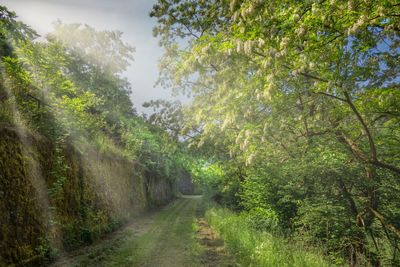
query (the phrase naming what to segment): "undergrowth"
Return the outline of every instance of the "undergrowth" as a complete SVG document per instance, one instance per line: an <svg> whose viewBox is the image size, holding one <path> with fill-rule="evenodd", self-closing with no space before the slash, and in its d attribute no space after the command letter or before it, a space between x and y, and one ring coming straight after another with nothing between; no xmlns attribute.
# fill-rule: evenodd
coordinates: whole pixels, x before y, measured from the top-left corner
<svg viewBox="0 0 400 267"><path fill-rule="evenodd" d="M314 267L335 266L325 260L323 253L314 248L308 248L297 242L290 242L286 239L270 233L257 230L252 227L247 219L245 214L237 214L227 209L214 207L206 211L205 215L212 228L217 231L220 236L224 239L227 249L235 256L238 263L244 266L277 266L281 267L285 266L296 267Z"/></svg>

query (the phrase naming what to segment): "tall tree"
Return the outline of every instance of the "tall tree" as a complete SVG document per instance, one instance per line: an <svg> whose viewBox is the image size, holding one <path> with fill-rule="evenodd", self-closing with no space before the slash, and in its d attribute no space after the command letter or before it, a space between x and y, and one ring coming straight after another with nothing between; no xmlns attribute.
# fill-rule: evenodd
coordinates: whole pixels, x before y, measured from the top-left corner
<svg viewBox="0 0 400 267"><path fill-rule="evenodd" d="M312 218L303 212L311 202L322 208L325 198L331 201L332 216L342 208L346 210L337 222L344 230L351 221L354 225L347 248L353 265L365 255L375 264L388 259L378 244L385 234L394 251L399 251L392 241L400 238L397 211L393 210L390 196L396 195L399 190L397 185L389 189L391 183L397 183L400 176L399 113L399 45L400 5L394 1L293 1L277 2L254 1L158 1L150 14L158 19L158 25L153 32L160 37L166 51L162 64L164 85L192 94L195 100L187 112L189 125L195 124L201 133L196 139L199 145L210 141L222 149L222 155L230 155L232 164L248 169L245 183L249 184L257 177L268 176L270 180L256 179L256 184L264 183L284 191L282 196L294 199L285 204L295 208L290 212L274 198L266 198L285 219L294 219L303 225L311 222L318 226L318 216ZM276 175L295 187L276 182ZM346 236L336 237L335 250ZM301 195L293 191L297 186L302 189ZM176 38L184 38L186 45L178 42ZM314 237L321 236L321 232L315 231ZM290 177L296 174L299 178Z"/></svg>

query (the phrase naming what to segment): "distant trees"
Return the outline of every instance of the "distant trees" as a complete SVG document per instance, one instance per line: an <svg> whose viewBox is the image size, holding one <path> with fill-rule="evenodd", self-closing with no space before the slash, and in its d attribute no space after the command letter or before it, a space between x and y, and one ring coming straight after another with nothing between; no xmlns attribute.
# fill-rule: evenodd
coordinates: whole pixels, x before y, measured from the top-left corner
<svg viewBox="0 0 400 267"><path fill-rule="evenodd" d="M399 48L400 6L393 1L326 1L314 2L290 1L275 3L264 1L158 1L150 14L159 21L153 32L160 37L166 51L162 64L162 79L165 86L189 93L194 97L193 104L184 111L187 126L199 130L192 143L198 146L205 144L209 152L218 155L212 159L221 163L226 171L225 181L220 181L219 194L225 195L226 200L247 209L266 207L278 213L283 229L291 229L312 241L324 241L332 255L345 256L351 264L399 264L400 214L399 184L400 172L400 127ZM182 37L187 45L177 42Z"/></svg>

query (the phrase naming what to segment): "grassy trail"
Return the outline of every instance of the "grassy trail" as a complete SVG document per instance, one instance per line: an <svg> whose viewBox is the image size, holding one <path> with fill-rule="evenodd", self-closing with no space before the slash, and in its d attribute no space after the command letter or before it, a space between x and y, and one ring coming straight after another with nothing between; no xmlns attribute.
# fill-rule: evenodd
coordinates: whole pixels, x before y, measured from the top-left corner
<svg viewBox="0 0 400 267"><path fill-rule="evenodd" d="M212 258L208 257L209 251L214 248L205 246L199 229L197 216L201 213L201 198L197 197L184 197L175 201L169 205L156 212L143 216L139 219L133 221L126 227L94 245L83 249L72 255L65 256L53 265L54 267L65 266L159 266L167 267L172 266L215 266L214 262L219 262L219 266L231 266L231 264L224 264L226 255L222 250L217 252Z"/></svg>

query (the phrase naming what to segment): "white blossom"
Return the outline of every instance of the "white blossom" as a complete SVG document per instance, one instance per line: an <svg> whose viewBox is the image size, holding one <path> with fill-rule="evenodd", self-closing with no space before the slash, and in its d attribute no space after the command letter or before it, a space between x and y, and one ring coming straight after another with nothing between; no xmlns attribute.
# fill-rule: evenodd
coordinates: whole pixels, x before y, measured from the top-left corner
<svg viewBox="0 0 400 267"><path fill-rule="evenodd" d="M261 38L259 38L258 41L258 46L259 48L263 48L265 44L265 40Z"/></svg>
<svg viewBox="0 0 400 267"><path fill-rule="evenodd" d="M274 77L275 78L273 74L269 74L266 76L266 80L270 82L271 83L275 82L274 81Z"/></svg>
<svg viewBox="0 0 400 267"><path fill-rule="evenodd" d="M241 9L241 13L242 17L246 17L247 13L246 15L247 9L243 9L245 8Z"/></svg>
<svg viewBox="0 0 400 267"><path fill-rule="evenodd" d="M235 143L238 144L239 144L239 143L241 139L241 133L239 133L236 138Z"/></svg>
<svg viewBox="0 0 400 267"><path fill-rule="evenodd" d="M249 40L245 42L244 45L244 51L246 55L250 55L252 50L252 43L254 43L250 40Z"/></svg>
<svg viewBox="0 0 400 267"><path fill-rule="evenodd" d="M247 9L247 13L246 11L247 15L251 15L254 11L254 7L251 3Z"/></svg>
<svg viewBox="0 0 400 267"><path fill-rule="evenodd" d="M304 25L301 25L300 27L296 29L296 32L299 37L305 36L304 35L306 31L304 27Z"/></svg>
<svg viewBox="0 0 400 267"><path fill-rule="evenodd" d="M237 0L231 0L230 5L230 10L233 11L236 6Z"/></svg>
<svg viewBox="0 0 400 267"><path fill-rule="evenodd" d="M251 165L253 162L256 156L253 152L247 159L246 161L246 165Z"/></svg>
<svg viewBox="0 0 400 267"><path fill-rule="evenodd" d="M385 10L383 6L379 6L377 10L377 13L381 16L385 16Z"/></svg>
<svg viewBox="0 0 400 267"><path fill-rule="evenodd" d="M350 35L356 33L358 29L362 27L367 19L367 17L363 15L364 16L362 16L347 30L347 34Z"/></svg>
<svg viewBox="0 0 400 267"><path fill-rule="evenodd" d="M314 15L318 15L319 11L319 8L317 3L313 3L312 6L311 10Z"/></svg>
<svg viewBox="0 0 400 267"><path fill-rule="evenodd" d="M280 49L285 50L287 47L289 42L289 38L288 37L284 37L284 39L283 37L280 43Z"/></svg>
<svg viewBox="0 0 400 267"><path fill-rule="evenodd" d="M263 132L264 134L267 133L268 128L268 124L266 123L265 123L263 128Z"/></svg>
<svg viewBox="0 0 400 267"><path fill-rule="evenodd" d="M237 21L238 16L239 18L239 13L238 12L234 12L233 16L232 17L233 21Z"/></svg>
<svg viewBox="0 0 400 267"><path fill-rule="evenodd" d="M241 150L245 150L249 144L249 140L247 139L245 139L243 143L243 149Z"/></svg>
<svg viewBox="0 0 400 267"><path fill-rule="evenodd" d="M349 0L348 3L348 9L353 11L354 9L354 1L353 0Z"/></svg>
<svg viewBox="0 0 400 267"><path fill-rule="evenodd" d="M207 52L208 52L210 48L210 44L209 44L205 46L204 46L201 51L203 52L201 53L207 54Z"/></svg>
<svg viewBox="0 0 400 267"><path fill-rule="evenodd" d="M237 40L236 49L237 53L240 53L242 50L242 41L241 40Z"/></svg>
<svg viewBox="0 0 400 267"><path fill-rule="evenodd" d="M267 59L266 59L262 62L262 66L265 70L266 69L271 66L271 61Z"/></svg>

